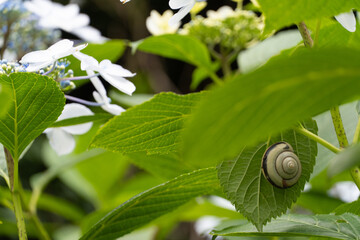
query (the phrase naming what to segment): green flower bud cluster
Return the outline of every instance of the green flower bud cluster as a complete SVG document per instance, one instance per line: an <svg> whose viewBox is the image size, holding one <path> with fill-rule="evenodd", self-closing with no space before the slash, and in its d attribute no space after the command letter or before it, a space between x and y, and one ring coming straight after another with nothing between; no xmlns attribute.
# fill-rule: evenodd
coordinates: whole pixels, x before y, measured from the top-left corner
<svg viewBox="0 0 360 240"><path fill-rule="evenodd" d="M183 33L194 36L203 42L211 46L219 45L227 49L243 49L247 47L258 40L261 34L263 27L263 21L251 11L237 10L233 10L229 7L222 7L217 12L213 11L208 11L208 17L196 16L194 20L184 26Z"/></svg>

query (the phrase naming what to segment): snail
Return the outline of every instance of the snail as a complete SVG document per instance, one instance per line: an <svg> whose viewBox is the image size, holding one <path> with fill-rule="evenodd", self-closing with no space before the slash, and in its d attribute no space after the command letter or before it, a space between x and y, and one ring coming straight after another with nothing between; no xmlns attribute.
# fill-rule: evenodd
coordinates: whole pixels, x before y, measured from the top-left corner
<svg viewBox="0 0 360 240"><path fill-rule="evenodd" d="M273 185L279 188L288 188L296 184L301 175L301 163L299 159L296 154L295 154L291 145L285 142L279 142L270 146L266 151L263 156L262 161L262 171L265 178Z"/></svg>

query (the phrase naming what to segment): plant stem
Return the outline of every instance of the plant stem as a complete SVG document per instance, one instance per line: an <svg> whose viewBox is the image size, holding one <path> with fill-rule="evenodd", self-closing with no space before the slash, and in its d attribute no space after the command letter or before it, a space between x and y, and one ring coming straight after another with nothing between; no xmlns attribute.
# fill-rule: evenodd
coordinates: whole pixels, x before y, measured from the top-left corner
<svg viewBox="0 0 360 240"><path fill-rule="evenodd" d="M333 123L338 140L340 148L344 148L348 146L349 145L348 142L343 124L340 112L338 106L337 106L330 109L331 114Z"/></svg>
<svg viewBox="0 0 360 240"><path fill-rule="evenodd" d="M12 197L14 210L17 223L18 232L20 240L27 240L27 237L25 223L22 209L22 205L20 197L19 188L18 167L18 159L12 157L9 151L9 150L4 147L5 156L10 180L10 189Z"/></svg>
<svg viewBox="0 0 360 240"><path fill-rule="evenodd" d="M330 109L331 114L333 121L334 126L338 140L340 147L343 148L347 147L349 145L348 142L343 124L338 106L337 106ZM360 169L357 165L350 170L350 172L352 177L354 181L358 188L359 190L360 188ZM359 134L355 132L355 135ZM354 140L355 138L357 136L354 136Z"/></svg>
<svg viewBox="0 0 360 240"><path fill-rule="evenodd" d="M304 22L300 22L297 26L300 32L303 39L304 43L306 47L312 48L314 44L313 39L311 37L309 30L308 31L307 27Z"/></svg>
<svg viewBox="0 0 360 240"><path fill-rule="evenodd" d="M360 134L360 115L359 118L356 128L353 139L353 144L356 144L358 142Z"/></svg>
<svg viewBox="0 0 360 240"><path fill-rule="evenodd" d="M334 126L338 140L340 148L344 148L348 146L348 141L346 135L338 106L337 106L330 109L331 114ZM302 37L304 41L305 46L311 48L315 45L308 30L304 22L302 22L297 25ZM352 177L355 183L358 187L360 190L360 169L358 166L354 167L350 170L350 172ZM359 131L357 126L357 130L354 137L357 140L359 136ZM321 25L318 25L317 34L318 34L320 26ZM329 147L333 146L330 143ZM332 150L336 150L338 148L336 148ZM321 145L322 143L318 141ZM319 136L314 135L317 137ZM315 138L314 139L316 142Z"/></svg>
<svg viewBox="0 0 360 240"><path fill-rule="evenodd" d="M303 127L299 127L295 128L295 130L300 133L317 142L325 147L335 153L339 153L341 150L330 143L326 141L326 140L311 132Z"/></svg>

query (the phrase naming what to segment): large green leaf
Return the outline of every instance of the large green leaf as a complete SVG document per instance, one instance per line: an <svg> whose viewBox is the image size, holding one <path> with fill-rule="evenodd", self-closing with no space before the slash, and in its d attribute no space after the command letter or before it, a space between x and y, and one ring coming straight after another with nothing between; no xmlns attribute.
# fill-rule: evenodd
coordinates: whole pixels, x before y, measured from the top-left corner
<svg viewBox="0 0 360 240"><path fill-rule="evenodd" d="M298 197L303 189L306 181L309 179L314 165L317 152L317 144L306 137L292 130L283 133L278 137L271 139L271 144L281 141L287 142L293 147L294 151L300 159L302 167L302 174L296 185L286 189L282 189L275 187L265 179L261 171L261 162L265 151L268 146L264 143L254 147L245 147L235 159L223 161L220 165L218 171L220 182L228 198L244 216L250 220L260 230L270 219L278 216L284 213ZM317 129L315 121L309 121L303 124L311 131L316 133Z"/></svg>
<svg viewBox="0 0 360 240"><path fill-rule="evenodd" d="M245 50L240 52L237 59L240 71L243 73L247 73L255 69L264 64L272 57L279 54L283 50L291 48L295 46L302 41L301 35L298 30L290 30L288 31L280 32L279 34L272 36L257 44Z"/></svg>
<svg viewBox="0 0 360 240"><path fill-rule="evenodd" d="M331 24L327 26L326 26L319 31L318 41L316 46L319 47L328 47L339 46L339 47L343 46L355 48L359 49L360 48L359 44L360 38L360 31L350 32L341 26L338 22L335 22ZM359 28L360 26L359 24L357 24L357 28Z"/></svg>
<svg viewBox="0 0 360 240"><path fill-rule="evenodd" d="M165 154L177 150L179 139L179 132L182 130L184 121L190 113L193 107L199 100L203 94L198 93L185 95L179 95L170 93L162 93L157 95L149 101L129 109L120 115L115 117L106 124L100 130L94 139L92 146L102 148L116 152L128 153L145 151L150 154L158 153Z"/></svg>
<svg viewBox="0 0 360 240"><path fill-rule="evenodd" d="M333 212L335 208L339 207L343 202L341 200L334 198L330 197L326 192L327 191L321 192L320 192L309 190L311 191L306 191L301 193L300 197L297 199L296 204L310 211L315 214L327 214Z"/></svg>
<svg viewBox="0 0 360 240"><path fill-rule="evenodd" d="M264 66L249 74L240 76L236 79L209 93L201 100L185 127L183 142L185 157L187 161L202 166L212 166L222 159L233 157L245 146L250 146L262 140L266 140L267 136L276 134L295 125L299 121L306 119L322 112L335 105L339 105L360 96L360 51L349 49L300 49L290 57L281 55L272 59Z"/></svg>
<svg viewBox="0 0 360 240"><path fill-rule="evenodd" d="M1 104L0 111L0 117L4 116L7 112L11 105L11 100L10 95L11 97L11 92L10 88L5 85L0 85L0 100Z"/></svg>
<svg viewBox="0 0 360 240"><path fill-rule="evenodd" d="M193 169L184 162L181 157L178 153L172 153L164 155L148 155L145 153L132 153L127 155L127 159L139 167L147 171L153 175L158 177L162 179L168 180L185 173L189 172Z"/></svg>
<svg viewBox="0 0 360 240"><path fill-rule="evenodd" d="M136 46L137 50L155 54L165 57L180 60L195 65L199 67L203 67L209 70L212 69L211 65L210 56L206 46L197 39L193 37L184 35L174 34L167 34L169 35L152 36L145 39L140 43Z"/></svg>
<svg viewBox="0 0 360 240"><path fill-rule="evenodd" d="M19 159L20 155L26 147L29 144L57 119L61 113L65 103L65 99L63 94L53 79L43 76L31 73L14 73L7 76L3 74L0 77L0 83L12 89L12 95L11 97L12 103L6 116L0 119L0 141L10 152L15 159Z"/></svg>
<svg viewBox="0 0 360 240"><path fill-rule="evenodd" d="M218 187L218 182L215 168L209 168L192 172L192 173L182 175L172 180L153 188L138 195L129 200L115 209L106 216L91 228L81 239L84 240L94 239L98 240L113 239L120 237L138 228L162 215L172 211L197 196L213 193Z"/></svg>
<svg viewBox="0 0 360 240"><path fill-rule="evenodd" d="M292 24L296 24L302 21L314 19L318 19L324 17L331 17L344 12L350 11L352 8L359 9L360 5L359 1L355 0L330 0L332 1L324 0L280 0L276 1L270 0L257 0L261 7L262 12L265 16L265 32L268 33L273 30L277 30L283 27L288 26Z"/></svg>
<svg viewBox="0 0 360 240"><path fill-rule="evenodd" d="M236 223L234 222L233 226L228 227L221 230L216 230L212 232L213 235L224 236L290 236L294 237L299 236L304 236L325 237L329 239L359 239L360 233L360 217L349 213L346 213L342 215L317 215L313 216L307 215L297 215L293 214L285 215L277 219L272 221L264 227L263 232L258 232L255 227L248 223L247 224L240 220Z"/></svg>

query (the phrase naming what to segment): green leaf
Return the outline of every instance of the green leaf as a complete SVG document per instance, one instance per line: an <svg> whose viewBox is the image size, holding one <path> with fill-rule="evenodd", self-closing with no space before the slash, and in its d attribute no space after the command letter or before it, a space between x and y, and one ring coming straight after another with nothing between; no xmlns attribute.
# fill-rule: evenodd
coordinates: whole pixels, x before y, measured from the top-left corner
<svg viewBox="0 0 360 240"><path fill-rule="evenodd" d="M360 161L360 144L356 144L345 149L336 155L335 156L331 161L329 165L328 172L328 177L332 177L344 171L348 170L357 165L359 165Z"/></svg>
<svg viewBox="0 0 360 240"><path fill-rule="evenodd" d="M335 214L340 215L346 213L352 213L358 215L360 215L360 200L358 200L350 203L346 203L339 206L334 210Z"/></svg>
<svg viewBox="0 0 360 240"><path fill-rule="evenodd" d="M191 166L187 166L182 160L178 153L172 153L164 155L148 155L144 153L132 153L127 155L127 159L139 167L147 171L153 175L165 180L171 179L182 174L189 172L192 170Z"/></svg>
<svg viewBox="0 0 360 240"><path fill-rule="evenodd" d="M341 200L330 197L327 195L326 191L322 192L318 192L310 190L309 192L303 192L297 200L296 204L311 211L312 213L319 214L327 214L333 212L335 208L339 207L343 202Z"/></svg>
<svg viewBox="0 0 360 240"><path fill-rule="evenodd" d="M186 161L202 166L213 166L221 159L233 157L245 146L251 146L262 140L266 140L267 136L276 134L294 126L297 122L313 116L327 110L331 107L350 101L360 96L358 89L360 85L360 52L356 50L343 48L345 49L300 49L291 57L281 55L272 59L264 66L249 74L240 76L234 80L226 83L208 94L200 101L185 127L183 138L184 156Z"/></svg>
<svg viewBox="0 0 360 240"><path fill-rule="evenodd" d="M11 92L10 88L5 85L0 85L0 100L1 104L0 111L0 117L2 117L7 113L9 108L10 108L11 104Z"/></svg>
<svg viewBox="0 0 360 240"><path fill-rule="evenodd" d="M315 1L309 0L283 0L279 1L267 0L257 0L265 17L265 33L269 33L273 30L277 30L292 24L296 24L302 21L310 20L315 19L319 19L323 17L331 17L337 15L341 13L350 11L352 8L359 9L360 5L359 1L355 0L349 0L345 1L341 0L319 0Z"/></svg>
<svg viewBox="0 0 360 240"><path fill-rule="evenodd" d="M360 231L360 217L349 213L346 213L342 215L317 215L313 216L307 215L297 215L293 214L285 215L277 219L272 221L264 227L263 232L258 232L255 227L250 224L243 224L243 221L239 221L240 225L235 224L222 230L215 230L210 234L221 236L294 236L304 236L325 237L333 239L359 239Z"/></svg>
<svg viewBox="0 0 360 240"><path fill-rule="evenodd" d="M63 127L68 126L81 124L89 122L105 122L112 118L113 116L113 115L105 113L96 113L95 115L85 116L76 117L72 118L68 118L60 121L55 122L49 127Z"/></svg>
<svg viewBox="0 0 360 240"><path fill-rule="evenodd" d="M317 152L317 144L306 137L292 130L283 133L278 137L271 139L271 144L282 141L288 142L293 147L295 154L299 157L302 167L302 173L298 183L291 187L286 189L281 189L274 186L265 179L261 170L261 164L262 158L268 146L265 142L255 147L245 147L235 159L226 160L221 163L218 168L218 174L221 185L229 200L235 205L237 210L239 211L260 230L270 219L278 216L284 213L298 197L303 189L306 181L309 179L314 165ZM309 121L303 124L311 131L316 133L317 129L315 121Z"/></svg>
<svg viewBox="0 0 360 240"><path fill-rule="evenodd" d="M209 73L206 69L202 68L199 68L195 69L192 75L192 81L190 87L191 90L195 90L205 79L209 77ZM221 65L219 62L215 62L213 63L212 64L212 72L216 72L220 69Z"/></svg>
<svg viewBox="0 0 360 240"><path fill-rule="evenodd" d="M247 73L257 68L265 63L272 57L278 54L283 50L296 46L302 39L300 34L298 30L288 30L290 31L281 32L276 35L272 36L257 44L239 53L237 60L241 73Z"/></svg>
<svg viewBox="0 0 360 240"><path fill-rule="evenodd" d="M182 131L183 123L190 113L193 107L199 100L203 94L199 93L184 95L177 95L170 92L168 93L162 93L157 95L149 101L129 109L120 115L115 117L102 127L93 140L92 146L106 149L111 151L124 153L139 152L145 151L149 154L156 154L154 153L165 154L177 150L179 139L179 132Z"/></svg>
<svg viewBox="0 0 360 240"><path fill-rule="evenodd" d="M360 39L360 31L350 32L345 29L340 23L334 20L329 24L320 29L317 44L316 42L316 47L349 47L359 49L360 47L358 43L359 43ZM357 25L356 26L358 30L360 26L357 21Z"/></svg>
<svg viewBox="0 0 360 240"><path fill-rule="evenodd" d="M63 94L53 79L43 76L31 73L14 73L7 76L3 74L0 77L0 84L4 85L12 89L12 94L11 98L12 102L10 109L6 116L0 119L0 141L10 152L14 159L19 159L19 157L28 144L29 144L57 119L61 113L65 103L65 99Z"/></svg>
<svg viewBox="0 0 360 240"><path fill-rule="evenodd" d="M118 207L111 212L96 224L81 238L82 240L95 239L99 240L114 239L122 236L169 212L170 212L197 196L213 193L218 187L218 182L215 168L209 168L192 172L192 173L182 175L172 180L144 192L134 197Z"/></svg>
<svg viewBox="0 0 360 240"><path fill-rule="evenodd" d="M84 197L92 201L93 204L98 206L105 203L108 199L108 197L116 193L113 188L124 173L128 164L127 163L122 155L110 152L106 152L99 149L94 149L77 154L73 153L69 155L59 156L53 151L49 144L43 145L43 155L46 163L49 167L47 171L34 175L31 179L31 184L33 189L41 192L47 185L51 181L56 177L58 177L72 189Z"/></svg>
<svg viewBox="0 0 360 240"><path fill-rule="evenodd" d="M199 67L203 67L207 69L212 69L211 66L210 56L206 46L196 38L190 36L175 34L167 34L169 35L152 36L145 39L137 46L137 50L159 55L165 57L180 60L194 65Z"/></svg>

